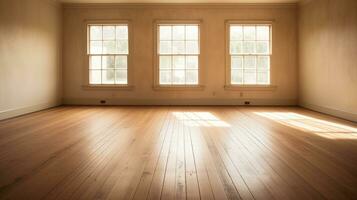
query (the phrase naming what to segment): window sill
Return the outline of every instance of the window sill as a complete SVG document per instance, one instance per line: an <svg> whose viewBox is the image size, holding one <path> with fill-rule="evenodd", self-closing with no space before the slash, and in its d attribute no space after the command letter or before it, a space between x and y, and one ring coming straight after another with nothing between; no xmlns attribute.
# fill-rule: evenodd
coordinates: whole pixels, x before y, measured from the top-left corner
<svg viewBox="0 0 357 200"><path fill-rule="evenodd" d="M83 84L82 89L87 90L133 90L135 87L131 85L84 85Z"/></svg>
<svg viewBox="0 0 357 200"><path fill-rule="evenodd" d="M225 90L238 91L273 91L277 89L277 86L273 85L226 85L224 86Z"/></svg>
<svg viewBox="0 0 357 200"><path fill-rule="evenodd" d="M202 85L166 85L158 85L153 87L153 90L158 91L183 91L200 90L204 90L205 87Z"/></svg>

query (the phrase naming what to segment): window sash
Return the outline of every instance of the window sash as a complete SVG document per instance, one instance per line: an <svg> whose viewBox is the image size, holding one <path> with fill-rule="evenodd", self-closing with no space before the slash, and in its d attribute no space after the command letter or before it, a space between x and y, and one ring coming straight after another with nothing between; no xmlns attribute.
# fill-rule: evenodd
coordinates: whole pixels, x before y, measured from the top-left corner
<svg viewBox="0 0 357 200"><path fill-rule="evenodd" d="M157 24L156 32L157 34L157 46L156 51L157 59L158 77L157 75L158 80L157 81L159 85L166 86L173 86L198 85L200 80L199 79L200 64L199 60L200 56L200 25L195 23L196 24L185 23L181 24L181 23L172 23L168 24ZM160 27L163 26L171 27L171 39L166 39L160 40ZM191 39L186 39L187 37L186 26L197 26L197 40ZM185 26L184 33L184 37L180 39L175 39L173 36L173 32L174 26ZM177 56L184 57L184 64L183 68L174 68L173 58ZM187 53L187 42L197 42L197 52L193 53ZM197 68L187 68L187 57L196 57L197 61ZM184 53L174 53L174 42L182 42L184 45ZM171 48L170 53L162 53L160 42L171 42L170 46ZM159 59L163 57L170 57L171 61L170 68L161 68L161 59ZM184 80L180 82L175 82L175 73L180 72L184 74L183 78ZM188 79L188 73L195 73L196 75L195 80L191 82ZM170 77L167 82L163 82L162 75L164 73L169 73Z"/></svg>
<svg viewBox="0 0 357 200"><path fill-rule="evenodd" d="M182 55L175 56L169 55L161 55L158 57L159 69L159 84L162 85L195 85L199 84L199 56L197 55L192 55L188 56ZM181 82L175 82L175 72L179 72L179 71L183 72L184 76L183 77L184 80ZM183 62L181 67L179 67L175 66L174 59L175 57L179 57L183 58ZM162 80L161 74L165 72L170 72L169 78L171 80L167 82L162 82L163 78ZM164 68L162 66L161 62L161 58L165 58L164 57L168 58L170 60L169 62L169 66ZM188 77L190 74L195 73L195 77L193 79ZM190 57L194 59L190 62L194 61L194 63L190 63L189 59ZM195 65L195 67L190 66L188 65L193 65L191 64Z"/></svg>
<svg viewBox="0 0 357 200"><path fill-rule="evenodd" d="M112 23L108 24L87 24L87 51L89 64L88 69L88 83L91 85L128 85L128 73L129 51L129 25L126 23ZM120 52L110 53L104 53L104 42L115 42L115 46L114 50L118 51L117 42L126 42L126 46L125 53ZM103 30L105 26L114 26L114 34L113 39L105 39L103 35L104 35L104 30ZM92 39L91 34L91 26L101 27L101 39ZM91 53L91 42L101 42L101 53ZM114 62L112 68L104 68L103 57L114 57ZM125 34L126 39L118 38L118 27L122 27L120 26L126 27L126 36ZM92 57L100 57L100 68L92 68ZM125 67L117 67L116 60L117 57L125 57ZM93 80L92 73L95 72L100 73L100 78L97 73L96 81ZM111 72L112 74L106 76L111 81L106 81L104 72Z"/></svg>
<svg viewBox="0 0 357 200"><path fill-rule="evenodd" d="M272 52L272 30L271 32L272 27L271 24L229 24L227 28L229 33L228 38L228 45L230 73L230 85L271 85L271 78L270 63ZM258 27L269 27L269 40L264 39L258 39ZM257 53L257 42L268 42L268 53ZM250 39L246 39L245 35L245 31L244 27L254 27L255 35L254 40ZM232 39L231 33L234 26L238 26L241 27L241 39ZM244 42L254 42L254 53L246 53L244 47ZM263 70L258 68L258 58L262 57L268 58L267 66ZM241 42L241 48L239 53L232 52L232 42ZM242 60L239 67L233 66L233 58L240 56ZM254 65L250 66L246 66L245 61L246 57L254 58Z"/></svg>

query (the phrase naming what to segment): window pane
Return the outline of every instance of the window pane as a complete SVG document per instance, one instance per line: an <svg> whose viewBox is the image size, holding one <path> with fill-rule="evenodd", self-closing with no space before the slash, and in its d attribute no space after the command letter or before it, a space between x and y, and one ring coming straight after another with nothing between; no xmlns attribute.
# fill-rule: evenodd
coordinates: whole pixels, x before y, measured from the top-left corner
<svg viewBox="0 0 357 200"><path fill-rule="evenodd" d="M198 40L198 26L196 25L188 25L190 26L186 26L186 40Z"/></svg>
<svg viewBox="0 0 357 200"><path fill-rule="evenodd" d="M256 84L256 74L255 70L244 70L244 83L247 84Z"/></svg>
<svg viewBox="0 0 357 200"><path fill-rule="evenodd" d="M242 69L243 67L243 57L241 56L232 56L231 59L231 68L234 69Z"/></svg>
<svg viewBox="0 0 357 200"><path fill-rule="evenodd" d="M257 40L270 40L269 34L270 36L270 30L269 26L257 26Z"/></svg>
<svg viewBox="0 0 357 200"><path fill-rule="evenodd" d="M114 64L114 56L103 56L102 58L103 66L102 64L102 69L113 69L115 65Z"/></svg>
<svg viewBox="0 0 357 200"><path fill-rule="evenodd" d="M199 54L199 42L197 41L186 41L186 54Z"/></svg>
<svg viewBox="0 0 357 200"><path fill-rule="evenodd" d="M269 84L270 81L268 80L270 79L269 76L269 72L261 72L263 73L258 73L257 76L257 83L260 84Z"/></svg>
<svg viewBox="0 0 357 200"><path fill-rule="evenodd" d="M198 84L198 70L187 70L186 73L186 84Z"/></svg>
<svg viewBox="0 0 357 200"><path fill-rule="evenodd" d="M256 57L254 56L245 56L244 59L244 67L245 69L250 68L255 68L256 66Z"/></svg>
<svg viewBox="0 0 357 200"><path fill-rule="evenodd" d="M242 84L243 82L243 70L232 70L231 73L231 83L234 84Z"/></svg>
<svg viewBox="0 0 357 200"><path fill-rule="evenodd" d="M244 40L254 40L256 39L255 35L256 36L255 26L244 26Z"/></svg>
<svg viewBox="0 0 357 200"><path fill-rule="evenodd" d="M116 50L118 54L128 54L128 41L122 40L120 40L116 42Z"/></svg>
<svg viewBox="0 0 357 200"><path fill-rule="evenodd" d="M115 40L115 26L103 26L103 40Z"/></svg>
<svg viewBox="0 0 357 200"><path fill-rule="evenodd" d="M173 26L173 38L171 39L176 40L185 40L185 26Z"/></svg>
<svg viewBox="0 0 357 200"><path fill-rule="evenodd" d="M103 54L115 54L116 52L116 45L115 41L103 41Z"/></svg>
<svg viewBox="0 0 357 200"><path fill-rule="evenodd" d="M160 62L159 60L160 64L160 69L171 69L171 56L160 56Z"/></svg>
<svg viewBox="0 0 357 200"><path fill-rule="evenodd" d="M173 52L171 53L176 54L184 54L185 52L185 42L183 41L174 41L172 42L173 46Z"/></svg>
<svg viewBox="0 0 357 200"><path fill-rule="evenodd" d="M101 56L91 56L90 59L90 69L101 69Z"/></svg>
<svg viewBox="0 0 357 200"><path fill-rule="evenodd" d="M90 44L90 53L93 54L101 54L102 52L102 41L91 41Z"/></svg>
<svg viewBox="0 0 357 200"><path fill-rule="evenodd" d="M160 41L159 52L161 54L171 54L172 45L171 47L171 41Z"/></svg>
<svg viewBox="0 0 357 200"><path fill-rule="evenodd" d="M90 26L90 40L102 40L102 26Z"/></svg>
<svg viewBox="0 0 357 200"><path fill-rule="evenodd" d="M269 71L270 61L270 57L268 56L258 56L257 59L257 67L258 71Z"/></svg>
<svg viewBox="0 0 357 200"><path fill-rule="evenodd" d="M159 58L159 63L160 75L159 80L160 84L178 84L182 85L187 84L198 84L198 61L199 47L199 25L183 24L181 25L160 25L158 30L159 32L158 50ZM163 55L166 54L167 56Z"/></svg>
<svg viewBox="0 0 357 200"><path fill-rule="evenodd" d="M234 41L230 42L230 53L233 54L239 54L243 53L243 42L239 42Z"/></svg>
<svg viewBox="0 0 357 200"><path fill-rule="evenodd" d="M90 74L90 84L101 84L101 70L89 70Z"/></svg>
<svg viewBox="0 0 357 200"><path fill-rule="evenodd" d="M116 70L115 73L115 83L118 84L127 84L127 70Z"/></svg>
<svg viewBox="0 0 357 200"><path fill-rule="evenodd" d="M245 41L243 44L243 49L245 54L254 54L255 52L255 42L253 41L254 42L248 41L250 42Z"/></svg>
<svg viewBox="0 0 357 200"><path fill-rule="evenodd" d="M187 56L186 59L186 69L198 69L198 56Z"/></svg>
<svg viewBox="0 0 357 200"><path fill-rule="evenodd" d="M243 40L243 27L241 26L231 26L230 29L230 39L233 40Z"/></svg>
<svg viewBox="0 0 357 200"><path fill-rule="evenodd" d="M89 26L89 33L90 37L89 44L89 54L91 54L89 60L89 84L127 84L127 74L128 56L124 55L117 55L120 54L128 54L128 25L113 25L105 24L101 25Z"/></svg>
<svg viewBox="0 0 357 200"><path fill-rule="evenodd" d="M115 76L114 70L102 70L102 84L114 84Z"/></svg>
<svg viewBox="0 0 357 200"><path fill-rule="evenodd" d="M185 69L185 56L173 56L173 68L176 69Z"/></svg>
<svg viewBox="0 0 357 200"><path fill-rule="evenodd" d="M258 41L257 44L256 50L258 54L269 54L269 42L262 41Z"/></svg>
<svg viewBox="0 0 357 200"><path fill-rule="evenodd" d="M115 59L115 67L118 68L127 68L127 56L116 56Z"/></svg>
<svg viewBox="0 0 357 200"><path fill-rule="evenodd" d="M116 39L119 40L128 40L128 26L116 26Z"/></svg>
<svg viewBox="0 0 357 200"><path fill-rule="evenodd" d="M160 84L171 84L171 70L160 70Z"/></svg>
<svg viewBox="0 0 357 200"><path fill-rule="evenodd" d="M230 25L230 46L231 58L231 84L270 84L270 47L271 43L270 42L271 34L269 25ZM234 55L235 54L243 54L242 56ZM240 43L237 43L241 41L239 40L244 40Z"/></svg>
<svg viewBox="0 0 357 200"><path fill-rule="evenodd" d="M160 40L171 40L172 38L172 34L171 30L172 30L171 26L161 26L159 27L160 33L159 31L160 36Z"/></svg>
<svg viewBox="0 0 357 200"><path fill-rule="evenodd" d="M185 84L185 70L173 70L173 84Z"/></svg>

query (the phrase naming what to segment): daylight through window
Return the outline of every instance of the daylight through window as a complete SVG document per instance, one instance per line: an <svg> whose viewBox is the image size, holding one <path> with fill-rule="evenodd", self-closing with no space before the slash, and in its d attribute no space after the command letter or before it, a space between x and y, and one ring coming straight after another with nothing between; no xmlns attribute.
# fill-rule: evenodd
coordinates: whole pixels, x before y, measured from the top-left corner
<svg viewBox="0 0 357 200"><path fill-rule="evenodd" d="M230 24L229 29L230 40L229 43L230 60L231 78L231 84L244 85L266 85L270 84L270 67L271 45L271 25L248 25Z"/></svg>
<svg viewBox="0 0 357 200"><path fill-rule="evenodd" d="M158 48L157 48L159 67L159 85L197 85L199 82L199 56L200 52L199 37L199 24L183 24L175 25L163 24L159 24L158 27Z"/></svg>
<svg viewBox="0 0 357 200"><path fill-rule="evenodd" d="M88 25L89 37L88 43L89 51L88 49L89 57L89 84L121 84L125 85L128 84L128 78L127 74L128 64L128 58L129 52L128 48L129 44L128 39L128 25L117 24L115 25Z"/></svg>

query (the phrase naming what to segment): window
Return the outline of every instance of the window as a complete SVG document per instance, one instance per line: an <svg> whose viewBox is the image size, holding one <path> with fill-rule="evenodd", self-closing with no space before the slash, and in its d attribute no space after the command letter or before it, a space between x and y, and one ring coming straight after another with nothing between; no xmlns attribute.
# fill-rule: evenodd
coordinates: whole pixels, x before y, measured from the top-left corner
<svg viewBox="0 0 357 200"><path fill-rule="evenodd" d="M199 55L200 53L199 24L158 24L157 35L157 47L158 73L159 85L199 85Z"/></svg>
<svg viewBox="0 0 357 200"><path fill-rule="evenodd" d="M230 76L230 85L270 85L270 67L271 45L271 24L229 24L229 54Z"/></svg>
<svg viewBox="0 0 357 200"><path fill-rule="evenodd" d="M89 85L128 85L128 57L129 53L128 30L128 24L95 24L93 25L88 25L88 36L89 72Z"/></svg>

